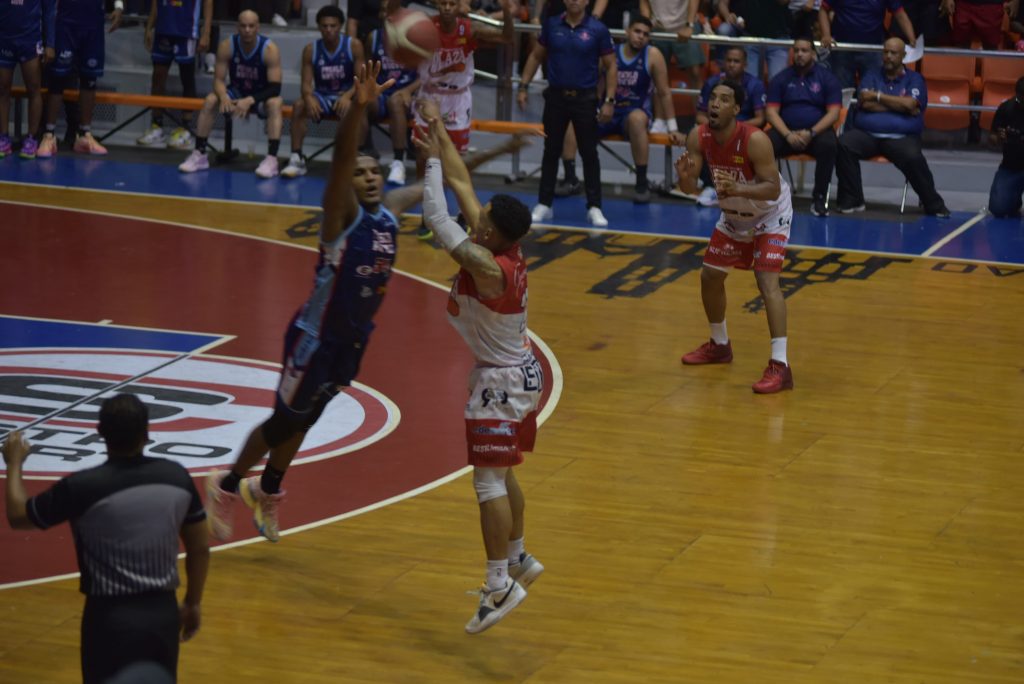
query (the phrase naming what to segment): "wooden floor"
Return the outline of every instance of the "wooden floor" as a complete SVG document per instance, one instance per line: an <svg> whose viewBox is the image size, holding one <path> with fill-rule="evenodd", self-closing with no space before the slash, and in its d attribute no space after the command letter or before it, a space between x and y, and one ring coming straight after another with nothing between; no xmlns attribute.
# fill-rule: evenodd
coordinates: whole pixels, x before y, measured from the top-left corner
<svg viewBox="0 0 1024 684"><path fill-rule="evenodd" d="M1024 682L1024 277L1003 277L989 268L803 250L788 264L790 354L797 390L777 396L756 396L749 390L768 360L768 335L752 276L740 272L729 279L729 327L737 359L731 366L683 368L677 358L708 336L699 296L700 243L552 231L530 238L530 327L552 348L564 373L564 393L539 435L537 452L517 472L527 497L527 545L548 568L523 605L498 626L477 638L462 633L484 565L475 502L468 477L372 513L288 537L280 545L258 544L214 553L201 633L181 650L180 682L492 682L935 683ZM78 627L82 602L73 580L0 591L0 680L7 684L78 682ZM176 201L0 186L0 198L30 200L206 225L287 240L284 229L309 217L299 209ZM454 271L445 254L414 239L409 225L400 240L401 269L443 283Z"/></svg>

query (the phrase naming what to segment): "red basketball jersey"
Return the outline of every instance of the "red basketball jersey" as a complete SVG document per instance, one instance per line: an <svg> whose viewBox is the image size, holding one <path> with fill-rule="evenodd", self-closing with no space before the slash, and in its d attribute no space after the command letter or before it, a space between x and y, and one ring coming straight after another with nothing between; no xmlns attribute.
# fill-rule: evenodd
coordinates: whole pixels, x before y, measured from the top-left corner
<svg viewBox="0 0 1024 684"><path fill-rule="evenodd" d="M440 17L436 15L432 19L439 32L441 44L430 59L424 62L420 69L420 75L423 80L423 87L428 92L443 94L451 94L468 90L474 81L474 63L473 54L477 47L470 20L466 18L458 18L454 30L450 33L443 32L440 25Z"/></svg>

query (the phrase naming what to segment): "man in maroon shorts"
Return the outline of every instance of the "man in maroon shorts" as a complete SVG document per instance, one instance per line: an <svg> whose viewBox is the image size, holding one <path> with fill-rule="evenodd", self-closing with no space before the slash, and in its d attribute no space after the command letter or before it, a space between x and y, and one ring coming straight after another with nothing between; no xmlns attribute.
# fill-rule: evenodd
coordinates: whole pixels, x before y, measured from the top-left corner
<svg viewBox="0 0 1024 684"><path fill-rule="evenodd" d="M991 50L1000 49L1002 42L1002 25L1004 10L1004 0L942 0L941 12L952 17L952 25L951 40L954 45L969 48L973 40L979 39L984 49Z"/></svg>
<svg viewBox="0 0 1024 684"><path fill-rule="evenodd" d="M771 357L762 378L752 386L753 392L767 394L793 388L793 376L787 360L787 312L779 281L792 221L790 189L779 173L770 140L761 130L736 120L746 97L742 85L730 80L722 80L712 89L708 102L708 122L693 129L688 136L686 153L676 162L680 191L693 194L704 162L709 165L722 212L705 253L701 277L701 296L711 330L711 340L681 358L684 364L693 365L731 362L733 357L725 322L726 302L725 281L731 267L748 270L753 266L757 284L765 304L771 338Z"/></svg>

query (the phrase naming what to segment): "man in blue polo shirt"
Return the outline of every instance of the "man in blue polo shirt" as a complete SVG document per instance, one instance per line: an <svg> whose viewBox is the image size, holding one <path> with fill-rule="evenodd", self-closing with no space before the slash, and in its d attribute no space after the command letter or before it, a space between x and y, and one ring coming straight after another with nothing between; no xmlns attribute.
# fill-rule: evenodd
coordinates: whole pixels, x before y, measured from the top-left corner
<svg viewBox="0 0 1024 684"><path fill-rule="evenodd" d="M926 214L948 219L950 214L934 185L934 180L922 151L920 135L924 127L923 119L927 103L927 91L924 79L920 74L904 67L905 45L900 38L890 38L885 42L882 54L883 68L864 74L858 96L858 107L840 140L837 169L839 182L838 197L839 212L846 213L865 210L859 160L882 154L902 172L921 200Z"/></svg>
<svg viewBox="0 0 1024 684"><path fill-rule="evenodd" d="M910 43L915 42L915 32L910 20L903 8L901 0L822 0L822 9L819 13L819 25L821 32L821 43L823 47L833 47L837 42L881 45L887 36L884 21L887 9L893 14L893 21ZM882 62L877 52L867 52L833 51L829 58L829 65L844 88L856 87L856 77L881 68ZM830 12L835 14L829 19Z"/></svg>
<svg viewBox="0 0 1024 684"><path fill-rule="evenodd" d="M551 218L559 161L568 124L572 122L583 163L588 222L599 229L609 225L601 210L600 166L597 149L598 139L598 121L605 123L613 118L617 81L617 65L610 33L601 22L586 14L586 0L565 0L566 13L548 18L544 24L538 44L528 57L521 76L518 97L519 107L526 109L529 84L541 63L545 63L549 86L544 92L545 104L543 114L545 138L538 203L532 211L533 222L540 222ZM597 83L602 69L604 73L606 96L598 109Z"/></svg>
<svg viewBox="0 0 1024 684"><path fill-rule="evenodd" d="M816 53L810 38L797 38L793 43L793 65L780 73L769 84L766 116L771 128L768 132L776 157L805 153L814 157L816 162L812 207L812 213L817 216L827 216L827 195L837 155L837 139L833 128L838 120L842 102L842 91L838 80L833 74L816 62Z"/></svg>

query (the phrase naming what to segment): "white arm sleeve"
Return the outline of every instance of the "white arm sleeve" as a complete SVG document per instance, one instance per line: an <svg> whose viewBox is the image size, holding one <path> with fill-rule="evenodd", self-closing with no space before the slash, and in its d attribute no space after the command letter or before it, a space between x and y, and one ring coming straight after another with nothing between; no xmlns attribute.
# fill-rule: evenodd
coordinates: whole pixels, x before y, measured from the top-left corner
<svg viewBox="0 0 1024 684"><path fill-rule="evenodd" d="M464 241L469 239L465 231L449 216L443 186L441 161L435 157L427 160L424 188L423 201L424 219L429 228L433 231L446 251L450 253Z"/></svg>

